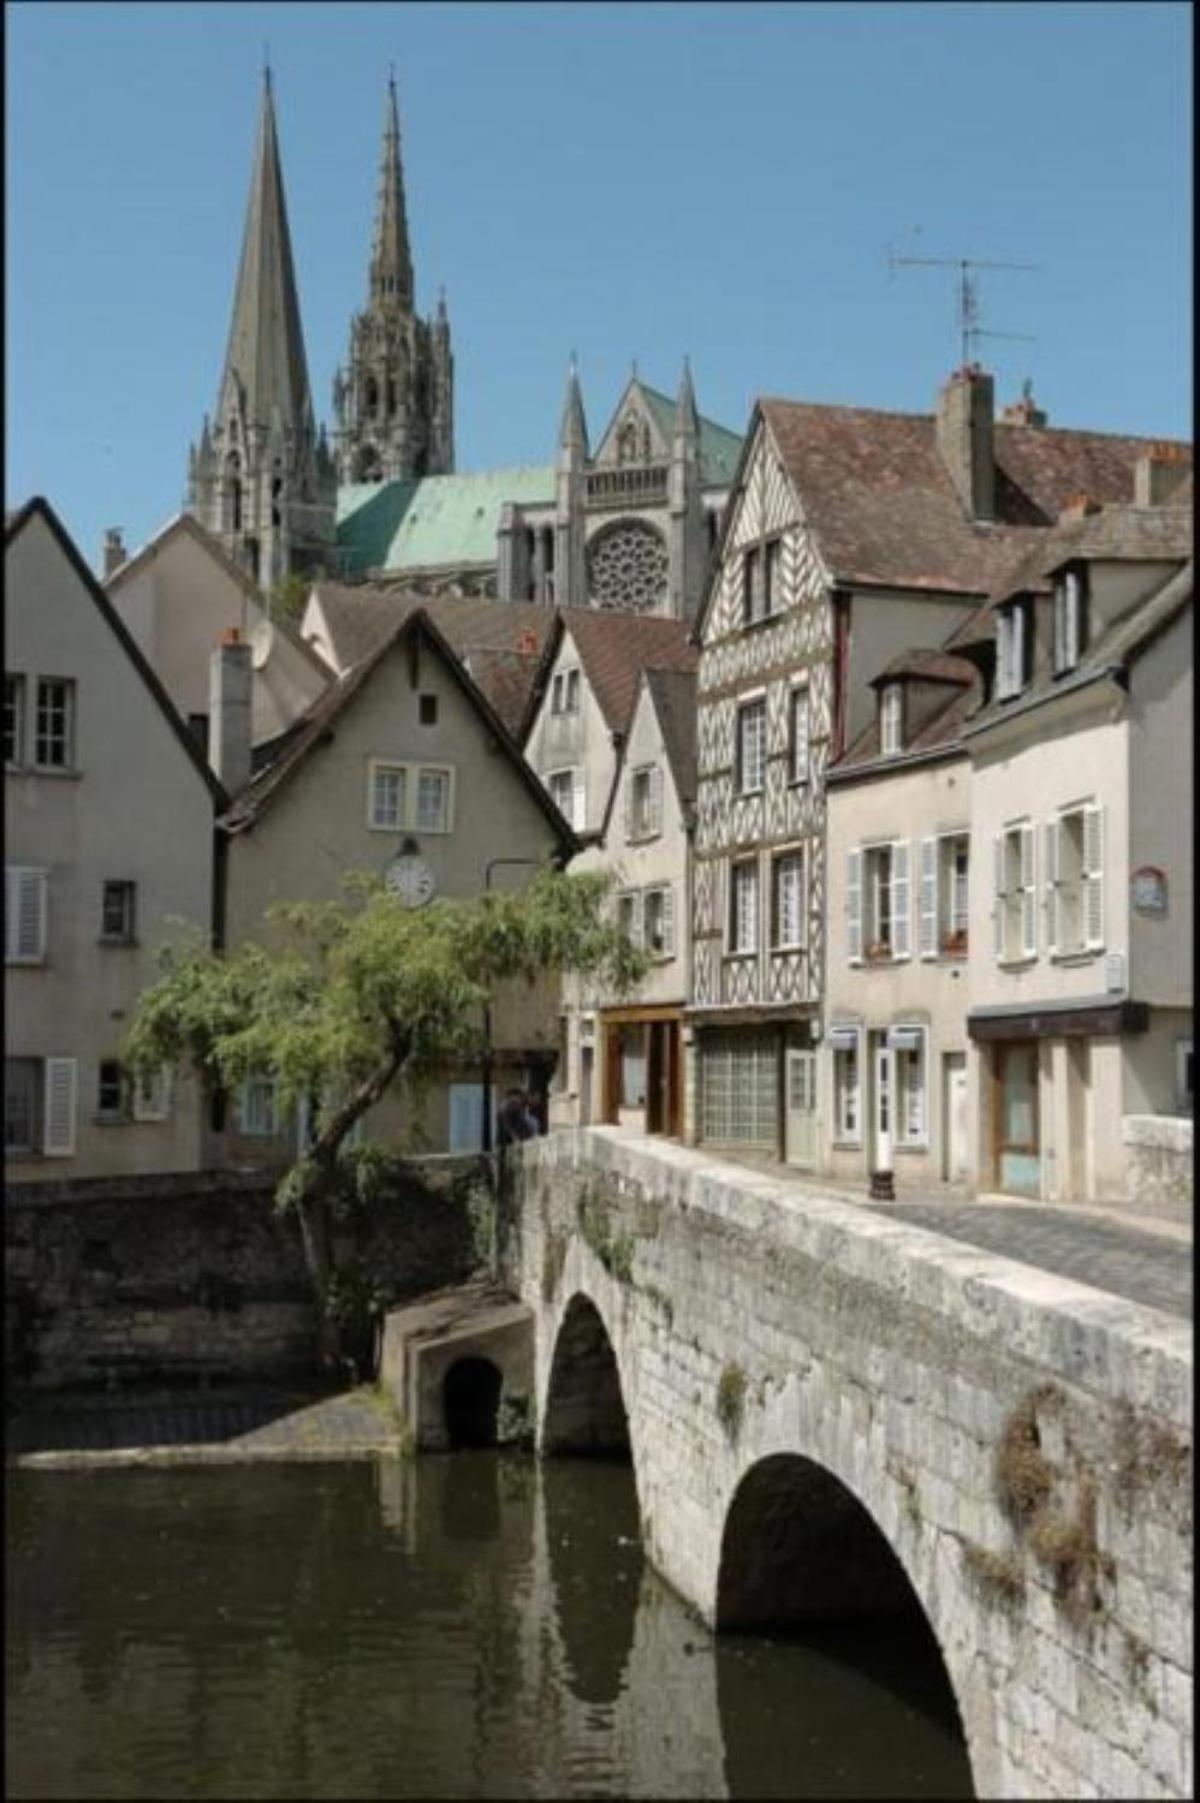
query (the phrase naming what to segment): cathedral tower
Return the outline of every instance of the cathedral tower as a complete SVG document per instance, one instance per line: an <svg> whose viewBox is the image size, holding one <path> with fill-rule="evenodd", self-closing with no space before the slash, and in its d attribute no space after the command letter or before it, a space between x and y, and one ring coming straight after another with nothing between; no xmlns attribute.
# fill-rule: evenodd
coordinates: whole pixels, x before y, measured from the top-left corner
<svg viewBox="0 0 1200 1803"><path fill-rule="evenodd" d="M261 118L225 364L212 425L206 415L199 443L189 455L188 510L213 532L265 591L290 574L334 563L336 475L323 433L318 436L310 393L280 163L270 70L264 72Z"/></svg>
<svg viewBox="0 0 1200 1803"><path fill-rule="evenodd" d="M370 264L366 310L353 318L347 369L336 374L334 385L338 475L341 483L377 482L453 472L453 361L444 295L432 324L418 317L414 309L414 286L405 207L395 82L389 78L379 199Z"/></svg>

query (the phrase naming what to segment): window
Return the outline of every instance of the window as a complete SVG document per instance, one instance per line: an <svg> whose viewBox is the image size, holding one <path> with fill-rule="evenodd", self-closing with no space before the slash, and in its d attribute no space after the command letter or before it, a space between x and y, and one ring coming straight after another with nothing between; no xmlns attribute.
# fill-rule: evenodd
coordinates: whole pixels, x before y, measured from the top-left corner
<svg viewBox="0 0 1200 1803"><path fill-rule="evenodd" d="M434 833L445 833L449 831L450 771L441 769L422 768L418 771L416 828L419 832Z"/></svg>
<svg viewBox="0 0 1200 1803"><path fill-rule="evenodd" d="M135 1074L132 1080L132 1112L134 1120L140 1122L160 1121L169 1118L171 1095L171 1070L166 1066L154 1071L143 1071Z"/></svg>
<svg viewBox="0 0 1200 1803"><path fill-rule="evenodd" d="M1189 1037L1180 1037L1175 1043L1176 1089L1176 1100L1178 1108L1190 1114L1194 1111L1194 1084L1193 1039Z"/></svg>
<svg viewBox="0 0 1200 1803"><path fill-rule="evenodd" d="M889 683L882 688L880 696L880 745L882 756L896 755L902 748L902 686L898 683Z"/></svg>
<svg viewBox="0 0 1200 1803"><path fill-rule="evenodd" d="M782 558L782 543L778 538L767 543L764 549L764 613L769 616L779 611L782 599L781 582Z"/></svg>
<svg viewBox="0 0 1200 1803"><path fill-rule="evenodd" d="M766 699L757 699L738 708L737 729L738 791L743 794L761 791L764 785L766 718Z"/></svg>
<svg viewBox="0 0 1200 1803"><path fill-rule="evenodd" d="M39 678L37 686L35 745L35 765L41 769L67 769L72 766L74 751L75 682L69 679Z"/></svg>
<svg viewBox="0 0 1200 1803"><path fill-rule="evenodd" d="M553 678L551 692L551 713L557 715L578 713L580 706L580 672L577 668L557 672Z"/></svg>
<svg viewBox="0 0 1200 1803"><path fill-rule="evenodd" d="M22 760L24 744L24 702L25 694L24 679L21 675L5 674L4 722L4 756L6 765L19 765Z"/></svg>
<svg viewBox="0 0 1200 1803"><path fill-rule="evenodd" d="M674 955L674 893L669 885L646 889L643 896L644 947L655 957L666 959Z"/></svg>
<svg viewBox="0 0 1200 1803"><path fill-rule="evenodd" d="M47 908L47 875L44 870L17 866L6 866L5 935L5 964L39 964L44 962L46 950Z"/></svg>
<svg viewBox="0 0 1200 1803"><path fill-rule="evenodd" d="M436 725L438 717L438 697L433 694L420 694L418 700L418 717L421 725Z"/></svg>
<svg viewBox="0 0 1200 1803"><path fill-rule="evenodd" d="M107 942L133 943L135 934L136 884L126 880L104 881L102 893L101 939Z"/></svg>
<svg viewBox="0 0 1200 1803"><path fill-rule="evenodd" d="M1084 567L1074 566L1061 573L1055 584L1053 603L1053 668L1056 675L1068 672L1077 666L1086 642L1086 606L1087 596Z"/></svg>
<svg viewBox="0 0 1200 1803"><path fill-rule="evenodd" d="M1029 678L1032 656L1032 620L1026 601L1015 601L998 608L996 618L996 699L1006 699L1019 695Z"/></svg>
<svg viewBox="0 0 1200 1803"><path fill-rule="evenodd" d="M376 830L398 830L404 825L406 772L404 766L392 766L374 763L371 770L369 826Z"/></svg>
<svg viewBox="0 0 1200 1803"><path fill-rule="evenodd" d="M619 930L633 945L640 945L642 941L642 899L639 892L626 892L617 898L617 918Z"/></svg>
<svg viewBox="0 0 1200 1803"><path fill-rule="evenodd" d="M838 1143L856 1145L861 1143L861 1118L860 1038L858 1028L834 1028L829 1032L833 1055L834 1137Z"/></svg>
<svg viewBox="0 0 1200 1803"><path fill-rule="evenodd" d="M192 712L187 714L187 727L202 756L207 760L209 749L209 717L207 713Z"/></svg>
<svg viewBox="0 0 1200 1803"><path fill-rule="evenodd" d="M790 780L794 783L808 782L810 772L810 699L807 687L797 687L790 692Z"/></svg>
<svg viewBox="0 0 1200 1803"><path fill-rule="evenodd" d="M581 769L567 769L549 773L547 786L552 799L572 828L579 830L585 825L585 805L584 774Z"/></svg>
<svg viewBox="0 0 1200 1803"><path fill-rule="evenodd" d="M659 766L647 766L631 771L627 795L627 808L626 837L631 840L650 838L662 831L662 778Z"/></svg>
<svg viewBox="0 0 1200 1803"><path fill-rule="evenodd" d="M452 829L453 801L453 772L452 768L401 764L371 759L368 780L368 825L372 830L391 831L409 830L426 833L449 833Z"/></svg>
<svg viewBox="0 0 1200 1803"><path fill-rule="evenodd" d="M889 1029L888 1044L893 1052L895 1071L895 1143L899 1146L922 1147L928 1144L926 1098L926 1036L924 1028L902 1026Z"/></svg>
<svg viewBox="0 0 1200 1803"><path fill-rule="evenodd" d="M994 841L993 920L995 957L1002 962L1022 961L1037 955L1034 829L1030 822L1018 822L1009 826Z"/></svg>
<svg viewBox="0 0 1200 1803"><path fill-rule="evenodd" d="M272 1137L277 1133L278 1117L275 1079L262 1075L249 1078L242 1085L239 1105L240 1131L248 1137Z"/></svg>
<svg viewBox="0 0 1200 1803"><path fill-rule="evenodd" d="M777 949L794 949L806 944L803 876L803 854L797 851L777 856L772 863L772 944Z"/></svg>
<svg viewBox="0 0 1200 1803"><path fill-rule="evenodd" d="M773 540L764 545L751 547L743 555L743 583L742 612L743 624L749 624L768 617L778 610L780 603L781 541Z"/></svg>
<svg viewBox="0 0 1200 1803"><path fill-rule="evenodd" d="M4 1147L6 1156L30 1156L38 1149L40 1136L40 1100L42 1079L41 1060L29 1058L5 1058Z"/></svg>
<svg viewBox="0 0 1200 1803"><path fill-rule="evenodd" d="M646 1028L641 1025L623 1025L618 1029L619 1039L621 1086L620 1105L631 1108L645 1107L646 1098Z"/></svg>
<svg viewBox="0 0 1200 1803"><path fill-rule="evenodd" d="M125 1086L121 1064L115 1059L100 1060L98 1071L97 1099L96 1110L98 1119L110 1122L125 1118Z"/></svg>
<svg viewBox="0 0 1200 1803"><path fill-rule="evenodd" d="M1047 941L1051 955L1066 956L1103 949L1104 941L1103 809L1087 803L1063 810L1045 826Z"/></svg>
<svg viewBox="0 0 1200 1803"><path fill-rule="evenodd" d="M758 950L759 873L756 860L733 864L731 872L729 946L730 953L736 955L752 954Z"/></svg>
<svg viewBox="0 0 1200 1803"><path fill-rule="evenodd" d="M851 961L880 962L910 957L910 849L907 841L895 841L849 853L846 892L848 954Z"/></svg>
<svg viewBox="0 0 1200 1803"><path fill-rule="evenodd" d="M777 1047L773 1035L744 1032L736 1034L705 1034L701 1043L701 1122L703 1139L720 1143L749 1144L774 1152L778 1143L779 1064Z"/></svg>
<svg viewBox="0 0 1200 1803"><path fill-rule="evenodd" d="M968 892L969 834L961 833L927 837L920 841L918 914L919 949L921 958L966 957L968 948Z"/></svg>

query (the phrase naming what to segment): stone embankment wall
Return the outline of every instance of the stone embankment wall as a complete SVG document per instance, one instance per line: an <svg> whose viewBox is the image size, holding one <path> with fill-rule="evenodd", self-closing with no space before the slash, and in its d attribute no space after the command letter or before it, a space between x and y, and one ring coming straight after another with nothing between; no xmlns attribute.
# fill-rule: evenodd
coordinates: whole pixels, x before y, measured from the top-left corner
<svg viewBox="0 0 1200 1803"><path fill-rule="evenodd" d="M295 1221L273 1210L274 1173L211 1173L8 1185L5 1197L6 1371L11 1391L105 1384L115 1380L268 1379L311 1370L315 1343L315 1311ZM486 1259L491 1226L489 1169L477 1156L417 1158L396 1167L379 1201L347 1212L337 1227L339 1259L388 1299L398 1300L468 1277Z"/></svg>
<svg viewBox="0 0 1200 1803"><path fill-rule="evenodd" d="M1123 1117L1128 1197L1132 1208L1149 1216L1189 1223L1193 1220L1193 1169L1194 1125L1190 1118L1145 1115Z"/></svg>
<svg viewBox="0 0 1200 1803"><path fill-rule="evenodd" d="M522 1148L507 1260L520 1295L538 1310L538 1427L544 1426L559 1334L592 1305L612 1344L628 1419L644 1540L651 1562L711 1622L721 1623L727 1524L753 1522L740 1500L791 1469L799 1475L790 1494L820 1568L824 1472L861 1502L906 1572L942 1649L981 1797L1182 1797L1192 1795L1192 1347L1188 1323L838 1201L795 1192L785 1181L710 1163L701 1152L660 1142L629 1142L605 1128L567 1131Z"/></svg>

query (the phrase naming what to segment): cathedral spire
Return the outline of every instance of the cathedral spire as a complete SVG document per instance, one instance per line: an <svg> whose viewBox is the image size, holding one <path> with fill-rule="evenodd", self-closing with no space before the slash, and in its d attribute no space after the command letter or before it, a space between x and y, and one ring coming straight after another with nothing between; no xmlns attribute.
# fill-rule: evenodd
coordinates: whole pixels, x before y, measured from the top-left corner
<svg viewBox="0 0 1200 1803"><path fill-rule="evenodd" d="M295 429L313 416L279 154L270 66L264 68L260 124L218 413L225 402L232 377L239 389L239 404L248 425L267 426L276 411L284 427Z"/></svg>
<svg viewBox="0 0 1200 1803"><path fill-rule="evenodd" d="M559 439L560 453L577 454L585 461L588 454L588 440L586 423L575 355L572 351L569 368L566 394Z"/></svg>
<svg viewBox="0 0 1200 1803"><path fill-rule="evenodd" d="M690 442L694 447L699 435L699 421L690 368L690 360L685 355L681 378L677 395L674 431L676 444Z"/></svg>
<svg viewBox="0 0 1200 1803"><path fill-rule="evenodd" d="M370 269L369 305L374 306L392 301L408 312L413 306L413 274L409 247L400 151L400 138L396 89L394 75L389 73L379 197Z"/></svg>

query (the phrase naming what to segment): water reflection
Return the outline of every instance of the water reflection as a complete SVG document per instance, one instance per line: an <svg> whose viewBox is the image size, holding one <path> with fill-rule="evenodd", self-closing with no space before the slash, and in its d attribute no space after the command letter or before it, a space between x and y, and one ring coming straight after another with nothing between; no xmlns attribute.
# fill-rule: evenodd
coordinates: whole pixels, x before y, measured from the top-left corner
<svg viewBox="0 0 1200 1803"><path fill-rule="evenodd" d="M8 1505L7 1793L24 1797L866 1796L966 1795L965 1763L951 1735L884 1665L853 1670L837 1653L749 1638L717 1645L643 1563L630 1469L568 1458L547 1463L482 1452L369 1464L10 1474Z"/></svg>

